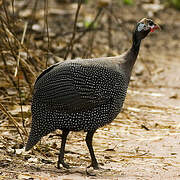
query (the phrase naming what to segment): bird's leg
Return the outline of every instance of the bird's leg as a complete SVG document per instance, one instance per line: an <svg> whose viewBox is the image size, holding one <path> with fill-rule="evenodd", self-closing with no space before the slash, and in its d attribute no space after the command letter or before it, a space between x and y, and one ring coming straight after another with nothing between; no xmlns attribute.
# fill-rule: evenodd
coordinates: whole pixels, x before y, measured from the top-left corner
<svg viewBox="0 0 180 180"><path fill-rule="evenodd" d="M86 137L86 143L90 153L91 159L91 165L88 167L92 167L91 166L95 169L99 169L97 160L96 159L93 148L92 143L92 139L95 132L96 131L88 131Z"/></svg>
<svg viewBox="0 0 180 180"><path fill-rule="evenodd" d="M63 167L68 168L69 168L69 165L64 162L64 156L65 146L68 133L69 135L69 130L63 130L62 133L62 139L60 152L58 158L57 168L60 169L60 165L61 163Z"/></svg>

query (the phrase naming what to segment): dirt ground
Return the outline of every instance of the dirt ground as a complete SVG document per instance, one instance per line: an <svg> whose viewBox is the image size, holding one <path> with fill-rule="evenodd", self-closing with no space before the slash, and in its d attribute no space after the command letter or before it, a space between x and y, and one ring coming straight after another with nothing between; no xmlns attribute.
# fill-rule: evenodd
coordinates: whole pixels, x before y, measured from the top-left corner
<svg viewBox="0 0 180 180"><path fill-rule="evenodd" d="M173 180L180 179L180 75L180 12L172 8L166 7L154 14L152 18L160 24L162 31L150 34L142 43L140 53L134 69L123 110L112 123L97 130L94 136L93 143L97 159L102 169L99 170L85 169L90 163L89 153L84 140L85 136L85 132L70 132L66 145L66 151L65 158L72 168L68 169L56 169L57 157L61 141L59 135L61 131L54 132L43 138L40 144L31 151L25 153L22 143L18 134L13 127L7 128L7 118L1 114L0 160L0 179L31 179L50 180L110 179L118 179L129 180L140 179L144 180L155 179L166 179ZM104 31L99 33L94 43L92 53L84 55L82 44L76 43L74 56L78 57L89 56L93 57L115 55L122 53L130 46L131 41L131 32L136 21L149 15L147 10L143 9L142 4L141 3L131 6L123 5L123 7L113 6L115 15L123 22L118 29L118 25L113 20L112 41L114 46L110 49L108 46L108 36ZM95 11L92 5L82 5L81 10L81 19L88 12L92 17ZM50 27L54 29L53 33L58 33L58 19L53 14L50 18ZM16 108L19 103L12 103L12 107L8 106L8 110L16 118ZM51 12L55 9L66 7L65 4L49 4ZM26 121L30 122L31 119L29 114L30 100L24 106L28 115ZM75 13L77 6L73 4L71 9L68 5L68 11ZM5 95L1 95L1 103L6 102ZM57 53L58 49L53 51L62 58L61 54ZM101 22L106 24L106 18ZM63 40L62 36L57 41ZM86 42L86 39L80 43ZM88 36L92 37L93 33ZM72 24L68 25L72 28ZM54 39L53 43L57 43ZM29 132L29 125L27 129Z"/></svg>

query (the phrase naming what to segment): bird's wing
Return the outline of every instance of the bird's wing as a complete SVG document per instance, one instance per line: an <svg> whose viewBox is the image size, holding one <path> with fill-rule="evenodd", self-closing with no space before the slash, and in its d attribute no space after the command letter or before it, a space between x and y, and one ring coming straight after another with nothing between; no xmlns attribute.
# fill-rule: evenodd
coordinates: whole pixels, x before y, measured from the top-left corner
<svg viewBox="0 0 180 180"><path fill-rule="evenodd" d="M91 69L84 67L81 65L74 64L60 65L50 69L44 75L40 75L40 78L36 81L35 86L33 100L38 100L38 102L46 104L49 108L61 111L76 112L84 110L88 110L105 103L110 100L110 97L105 95L103 90L104 86L97 83L99 78L103 75L96 71L99 71L91 66ZM106 91L107 94L107 88Z"/></svg>
<svg viewBox="0 0 180 180"><path fill-rule="evenodd" d="M57 63L53 65L48 68L41 73L37 78L35 82L36 85L36 81L37 83L39 79L50 71L55 67L59 65L61 63Z"/></svg>

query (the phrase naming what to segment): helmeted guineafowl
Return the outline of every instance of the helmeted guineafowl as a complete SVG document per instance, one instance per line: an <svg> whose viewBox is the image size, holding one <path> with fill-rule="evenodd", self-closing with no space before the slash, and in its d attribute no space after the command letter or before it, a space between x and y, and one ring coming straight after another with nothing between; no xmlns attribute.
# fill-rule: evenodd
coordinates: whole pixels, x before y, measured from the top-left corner
<svg viewBox="0 0 180 180"><path fill-rule="evenodd" d="M149 19L144 18L139 22L138 22L133 33L133 43L131 48L126 52L119 56L102 58L75 60L69 60L53 65L40 74L35 83L32 105L32 124L30 134L26 146L26 150L30 150L42 137L55 130L58 129L62 130L62 139L60 152L58 162L58 169L61 163L66 168L70 167L64 162L64 154L66 139L69 131L78 131L83 130L87 132L86 141L91 157L91 166L96 169L98 168L98 164L94 152L92 145L92 139L95 132L98 128L112 122L120 112L125 98L133 66L136 60L138 54L141 41L143 39L152 31L159 28L159 26Z"/></svg>

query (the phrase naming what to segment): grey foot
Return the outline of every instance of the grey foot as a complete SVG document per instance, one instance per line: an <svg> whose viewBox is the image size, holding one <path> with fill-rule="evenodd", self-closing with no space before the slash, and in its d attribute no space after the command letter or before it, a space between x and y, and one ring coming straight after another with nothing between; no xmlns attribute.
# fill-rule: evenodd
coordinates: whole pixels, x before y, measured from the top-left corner
<svg viewBox="0 0 180 180"><path fill-rule="evenodd" d="M62 168L60 167L60 163L64 168L69 169L71 167L69 165L62 160L60 161L58 161L57 166L58 169Z"/></svg>
<svg viewBox="0 0 180 180"><path fill-rule="evenodd" d="M91 163L87 168L93 167L95 170L100 169L98 163Z"/></svg>

